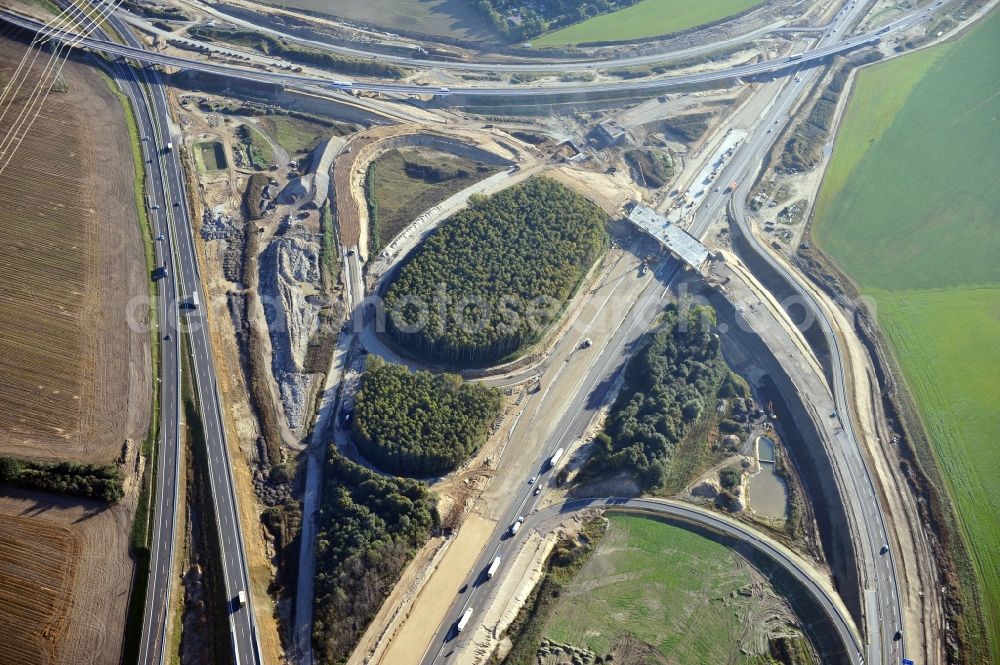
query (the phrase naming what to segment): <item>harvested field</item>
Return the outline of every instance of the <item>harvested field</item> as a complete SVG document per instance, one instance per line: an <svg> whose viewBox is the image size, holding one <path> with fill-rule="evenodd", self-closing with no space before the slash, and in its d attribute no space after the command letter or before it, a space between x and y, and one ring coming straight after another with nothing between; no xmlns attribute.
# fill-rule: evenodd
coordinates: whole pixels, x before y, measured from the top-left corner
<svg viewBox="0 0 1000 665"><path fill-rule="evenodd" d="M91 66L69 61L61 73L67 90L50 94L44 108L3 174L0 201L3 217L0 236L0 453L49 460L106 463L118 455L125 438L141 438L147 426L150 393L148 334L144 329L149 304L131 304L131 298L148 294L142 239L134 200L132 151L121 105L100 75ZM0 81L8 80L26 46L4 39L0 43ZM22 108L29 90L23 89L13 102L12 114ZM102 118L101 131L94 132L93 118ZM129 325L130 317L141 325Z"/></svg>
<svg viewBox="0 0 1000 665"><path fill-rule="evenodd" d="M34 663L80 663L117 665L120 659L123 637L122 632L132 574L132 565L128 554L129 512L125 507L104 508L99 504L17 491L0 496L0 622L6 639L0 639L0 665Z"/></svg>

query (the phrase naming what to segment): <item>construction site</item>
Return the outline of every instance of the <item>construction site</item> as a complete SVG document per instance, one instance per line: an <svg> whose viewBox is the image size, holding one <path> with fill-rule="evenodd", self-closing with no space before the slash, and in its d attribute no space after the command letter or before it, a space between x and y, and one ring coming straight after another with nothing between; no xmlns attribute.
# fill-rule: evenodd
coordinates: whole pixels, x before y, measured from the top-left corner
<svg viewBox="0 0 1000 665"><path fill-rule="evenodd" d="M996 4L977 0L929 4L764 2L681 32L632 42L535 45L481 36L533 16L505 5L458 28L430 21L446 8L414 8L414 28L294 7L129 0L128 11L106 10L113 38L96 29L75 53L49 88L45 109L1 164L0 208L15 218L1 243L0 452L4 457L0 557L8 563L0 609L21 639L0 650L3 662L78 662L84 654L178 662L409 664L725 662L836 663L988 662L991 610L933 458L872 306L818 243L813 217L833 208L820 189L845 180L828 172L857 72L938 43L950 44ZM120 499L104 503L36 492L23 480L66 461L121 483ZM424 327L476 323L448 338L460 360L495 342L490 362L460 362L399 341L403 307ZM21 37L0 42L0 78L18 78L29 27L49 10L19 5L4 15ZM498 326L484 313L496 302L534 296L530 336ZM385 364L410 377L408 402L366 383ZM439 465L430 423L471 435ZM468 400L470 385L496 397L497 410L432 394L436 384ZM169 407L177 444L152 448ZM100 138L85 130L89 117L122 118ZM414 449L375 439L373 431L399 432ZM445 291L441 271L476 288ZM371 425L379 413L398 419L396 430ZM458 402L483 419L467 430ZM534 208L538 191L559 204Z"/></svg>

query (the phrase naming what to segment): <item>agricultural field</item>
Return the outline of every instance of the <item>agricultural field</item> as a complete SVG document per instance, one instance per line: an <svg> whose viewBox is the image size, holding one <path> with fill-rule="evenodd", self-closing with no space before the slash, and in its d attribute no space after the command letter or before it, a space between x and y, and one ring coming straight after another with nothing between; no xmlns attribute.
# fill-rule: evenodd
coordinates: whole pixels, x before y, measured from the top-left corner
<svg viewBox="0 0 1000 665"><path fill-rule="evenodd" d="M557 46L590 42L635 40L678 32L717 21L742 12L762 3L762 0L642 0L633 6L607 14L600 15L532 39L531 43L536 46Z"/></svg>
<svg viewBox="0 0 1000 665"><path fill-rule="evenodd" d="M1000 409L1000 378L995 371L1000 362L1000 239L996 211L1000 205L1000 171L995 167L1000 141L995 122L1000 113L1000 14L995 13L959 41L861 71L840 131L815 214L813 238L834 257L876 306L879 323L888 337L948 485L975 566L992 643L993 661L1000 660L1000 497L995 490L996 469L1000 467ZM899 177L899 165L907 165L907 178Z"/></svg>
<svg viewBox="0 0 1000 665"><path fill-rule="evenodd" d="M304 10L406 33L417 33L444 38L474 41L498 41L498 35L489 20L482 16L473 3L466 0L367 0L361 3L354 0L269 0L261 4L270 4L284 8Z"/></svg>
<svg viewBox="0 0 1000 665"><path fill-rule="evenodd" d="M560 596L541 633L548 640L590 650L597 655L614 654L613 662L665 662L687 665L706 663L767 663L769 637L797 635L791 626L796 619L785 600L776 594L760 573L728 548L694 532L653 519L637 516L611 515L606 535L573 579L562 586ZM645 652L640 660L629 661L640 651Z"/></svg>
<svg viewBox="0 0 1000 665"><path fill-rule="evenodd" d="M49 95L44 108L4 172L0 198L3 221L0 238L0 454L42 460L105 464L118 457L125 439L142 440L148 423L150 402L148 303L131 301L148 295L148 278L135 198L132 153L121 104L94 68L69 61L61 74L67 84ZM0 39L0 81L7 81L25 49L22 44ZM29 92L26 87L14 99L10 114L19 112ZM102 118L101 132L93 132L93 118Z"/></svg>
<svg viewBox="0 0 1000 665"><path fill-rule="evenodd" d="M498 171L499 167L478 164L466 158L421 148L406 148L402 150L391 150L374 161L368 176L373 178L374 199L377 204L376 229L380 247L387 244L422 213L453 194ZM431 166L431 169L421 168L421 164Z"/></svg>
<svg viewBox="0 0 1000 665"><path fill-rule="evenodd" d="M129 511L121 506L106 508L96 503L18 491L6 492L0 499L0 624L3 628L3 637L0 641L0 664L31 663L117 665L121 656L124 621L132 576L132 564L128 553Z"/></svg>

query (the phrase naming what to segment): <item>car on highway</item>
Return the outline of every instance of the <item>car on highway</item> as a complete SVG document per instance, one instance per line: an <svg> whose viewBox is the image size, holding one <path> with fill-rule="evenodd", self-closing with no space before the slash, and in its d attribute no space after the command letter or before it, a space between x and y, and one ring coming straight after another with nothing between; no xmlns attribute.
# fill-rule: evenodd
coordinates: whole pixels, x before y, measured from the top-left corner
<svg viewBox="0 0 1000 665"><path fill-rule="evenodd" d="M581 348L585 349L591 347L593 343L591 339L589 338L585 338L581 344Z"/></svg>
<svg viewBox="0 0 1000 665"><path fill-rule="evenodd" d="M536 487L536 489L534 491L534 495L537 496L541 493L541 487Z"/></svg>
<svg viewBox="0 0 1000 665"><path fill-rule="evenodd" d="M880 555L884 555L888 553L889 549L887 545L883 545L880 550Z"/></svg>

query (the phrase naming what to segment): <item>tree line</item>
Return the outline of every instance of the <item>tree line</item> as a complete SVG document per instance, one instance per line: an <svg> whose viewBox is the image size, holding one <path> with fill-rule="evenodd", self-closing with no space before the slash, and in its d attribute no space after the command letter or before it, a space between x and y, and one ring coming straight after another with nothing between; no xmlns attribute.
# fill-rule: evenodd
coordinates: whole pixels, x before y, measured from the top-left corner
<svg viewBox="0 0 1000 665"><path fill-rule="evenodd" d="M424 242L389 287L385 295L388 334L399 345L418 357L458 367L480 367L498 363L538 340L607 244L606 215L590 201L555 181L545 178L534 178L491 196L470 198L470 207L456 214Z"/></svg>
<svg viewBox="0 0 1000 665"><path fill-rule="evenodd" d="M355 400L353 430L359 449L366 458L380 468L398 475L413 477L439 476L454 470L485 442L489 426L500 412L502 396L500 390L475 383L466 383L459 376L444 374L436 375L426 371L411 373L404 367L372 358L363 377Z"/></svg>
<svg viewBox="0 0 1000 665"><path fill-rule="evenodd" d="M330 446L324 476L323 499L317 523L317 549L314 600L313 640L320 663L344 662L418 548L422 546L439 523L433 499L424 484L412 480L384 477L343 457L334 446Z"/></svg>
<svg viewBox="0 0 1000 665"><path fill-rule="evenodd" d="M721 354L719 339L711 330L714 312L707 307L695 307L682 311L672 304L666 310L660 323L649 342L628 364L625 371L625 387L613 405L604 430L596 438L596 451L591 460L591 468L602 472L624 470L634 474L641 487L646 490L660 486L665 480L673 449L683 438L705 410L713 405L716 395L730 373Z"/></svg>
<svg viewBox="0 0 1000 665"><path fill-rule="evenodd" d="M118 502L124 497L123 482L119 468L114 465L95 465L66 462L53 463L21 460L12 457L0 456L0 485L10 485L32 490L36 490L70 495L110 503Z"/></svg>

